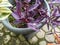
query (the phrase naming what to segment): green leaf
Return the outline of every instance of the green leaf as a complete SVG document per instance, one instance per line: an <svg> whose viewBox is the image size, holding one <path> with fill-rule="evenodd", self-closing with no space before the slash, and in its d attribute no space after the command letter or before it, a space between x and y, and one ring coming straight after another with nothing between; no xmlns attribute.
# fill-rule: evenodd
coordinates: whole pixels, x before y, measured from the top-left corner
<svg viewBox="0 0 60 45"><path fill-rule="evenodd" d="M0 0L0 4L2 1L3 0Z"/></svg>
<svg viewBox="0 0 60 45"><path fill-rule="evenodd" d="M10 9L5 7L0 7L0 20L4 20L4 19L8 18L8 16L12 13Z"/></svg>

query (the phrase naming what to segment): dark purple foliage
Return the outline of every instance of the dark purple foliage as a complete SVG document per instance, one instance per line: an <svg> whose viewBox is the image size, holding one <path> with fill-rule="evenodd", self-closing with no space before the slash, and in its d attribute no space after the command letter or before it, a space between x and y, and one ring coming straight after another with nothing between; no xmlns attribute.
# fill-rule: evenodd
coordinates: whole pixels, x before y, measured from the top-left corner
<svg viewBox="0 0 60 45"><path fill-rule="evenodd" d="M44 0L35 0L35 2L32 2L35 4L31 4L32 0L22 0L24 1L20 0L15 0L16 4L16 8L13 8L12 11L12 16L17 20L14 21L15 23L16 24L24 22L26 23L28 28L32 28L34 30L40 30L37 28L36 27L39 23L41 21L45 18L41 16L46 14L44 8L43 10L43 6ZM42 17L42 18L41 19L41 17Z"/></svg>
<svg viewBox="0 0 60 45"><path fill-rule="evenodd" d="M60 16L60 6L56 5L58 6L56 6L52 3L53 1L50 3L49 3L51 10L50 18L47 14L46 19L46 23L49 30L49 25L50 25L53 27L54 31L56 26L60 26L60 18L59 20ZM58 0L53 0L56 2L57 1L58 3Z"/></svg>
<svg viewBox="0 0 60 45"><path fill-rule="evenodd" d="M32 28L34 30L39 30L39 29L35 27L45 18L46 18L46 23L49 30L49 25L52 25L53 28L56 28L54 27L60 25L60 20L57 19L60 18L60 7L59 6L55 7L54 6L52 3L49 3L51 10L52 10L50 16L47 14L47 9L43 7L45 6L43 6L44 0L35 0L34 4L30 4L30 2L33 0L22 0L24 1L19 0L15 0L16 4L16 9L15 7L13 11L12 9L12 16L16 19L15 23L20 23L25 22L26 23L28 28ZM50 2L56 1L57 0L54 0Z"/></svg>

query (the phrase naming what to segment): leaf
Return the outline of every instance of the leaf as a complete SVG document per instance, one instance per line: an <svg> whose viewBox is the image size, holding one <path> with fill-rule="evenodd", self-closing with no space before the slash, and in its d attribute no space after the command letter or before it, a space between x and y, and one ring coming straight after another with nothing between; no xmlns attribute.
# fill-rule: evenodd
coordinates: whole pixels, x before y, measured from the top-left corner
<svg viewBox="0 0 60 45"><path fill-rule="evenodd" d="M0 2L0 7L11 7L9 6L13 7L12 6L8 1L2 0L2 3L0 0L1 4Z"/></svg>
<svg viewBox="0 0 60 45"><path fill-rule="evenodd" d="M28 23L27 26L28 24L28 28L30 28L36 31L38 31L40 29L35 27L38 25L35 23Z"/></svg>
<svg viewBox="0 0 60 45"><path fill-rule="evenodd" d="M3 0L0 0L0 4L2 1Z"/></svg>
<svg viewBox="0 0 60 45"><path fill-rule="evenodd" d="M36 0L35 4L34 4L31 6L30 7L28 10L28 11L32 11L38 7L40 3L41 4L42 3L38 0Z"/></svg>
<svg viewBox="0 0 60 45"><path fill-rule="evenodd" d="M14 13L13 11L12 15L16 20L19 19L20 19L20 18L15 11Z"/></svg>
<svg viewBox="0 0 60 45"><path fill-rule="evenodd" d="M32 0L24 0L24 2L28 3Z"/></svg>
<svg viewBox="0 0 60 45"><path fill-rule="evenodd" d="M9 8L4 7L0 7L0 20L4 20L4 19L8 18L8 16L12 13Z"/></svg>

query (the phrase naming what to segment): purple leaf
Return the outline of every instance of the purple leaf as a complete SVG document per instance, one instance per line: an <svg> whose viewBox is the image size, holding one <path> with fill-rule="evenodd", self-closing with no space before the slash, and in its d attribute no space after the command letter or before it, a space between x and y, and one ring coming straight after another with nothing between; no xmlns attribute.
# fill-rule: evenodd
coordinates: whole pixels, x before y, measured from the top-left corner
<svg viewBox="0 0 60 45"><path fill-rule="evenodd" d="M40 29L36 28L37 23L36 25L36 23L28 23L27 26L28 24L28 28L30 28L36 31Z"/></svg>
<svg viewBox="0 0 60 45"><path fill-rule="evenodd" d="M47 23L46 21L47 25L48 31L49 29L49 25L50 21L47 17L47 21L46 19Z"/></svg>
<svg viewBox="0 0 60 45"><path fill-rule="evenodd" d="M36 0L35 4L31 6L30 7L28 10L28 11L32 11L38 7L40 3L41 4L42 3L38 0Z"/></svg>
<svg viewBox="0 0 60 45"><path fill-rule="evenodd" d="M19 15L21 15L21 11L22 3L20 1L16 0L16 9L17 15L21 16Z"/></svg>
<svg viewBox="0 0 60 45"><path fill-rule="evenodd" d="M41 22L44 18L43 16L42 19L40 15L36 20L35 23L37 23Z"/></svg>
<svg viewBox="0 0 60 45"><path fill-rule="evenodd" d="M26 15L24 12L21 12L21 18L25 18L25 14Z"/></svg>
<svg viewBox="0 0 60 45"><path fill-rule="evenodd" d="M14 24L18 24L22 22L22 20L16 20L15 19Z"/></svg>
<svg viewBox="0 0 60 45"><path fill-rule="evenodd" d="M17 14L17 12L13 12L12 15L16 20L19 20L20 18Z"/></svg>
<svg viewBox="0 0 60 45"><path fill-rule="evenodd" d="M54 3L52 4L56 3L60 4L60 0L51 0L50 3Z"/></svg>
<svg viewBox="0 0 60 45"><path fill-rule="evenodd" d="M55 25L56 25L60 26L60 20L59 22L57 21L52 23Z"/></svg>
<svg viewBox="0 0 60 45"><path fill-rule="evenodd" d="M28 3L32 0L24 0L24 2Z"/></svg>
<svg viewBox="0 0 60 45"><path fill-rule="evenodd" d="M30 14L29 15L30 17L34 17L37 13L37 11L31 11L29 12Z"/></svg>

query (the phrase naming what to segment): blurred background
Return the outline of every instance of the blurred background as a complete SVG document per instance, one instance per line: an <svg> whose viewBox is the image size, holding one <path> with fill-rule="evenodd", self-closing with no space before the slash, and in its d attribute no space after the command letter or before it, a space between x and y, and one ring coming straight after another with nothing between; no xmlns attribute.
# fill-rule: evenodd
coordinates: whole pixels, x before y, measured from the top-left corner
<svg viewBox="0 0 60 45"><path fill-rule="evenodd" d="M46 23L40 30L39 32L35 32L35 34L30 38L29 39L26 39L25 36L22 35L22 34L18 34L18 35L10 31L0 22L0 45L60 45L60 38L58 36L60 36L60 26L57 27L55 28L57 32L56 34L51 33L51 31L54 32L54 29L51 26L49 26L50 29L48 30ZM2 0L7 2L7 0ZM47 0L48 1L48 4L50 0ZM58 34L56 35L56 34ZM12 0L11 0L12 1Z"/></svg>

